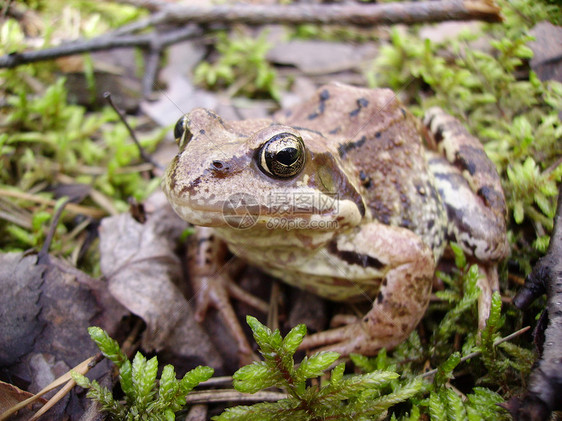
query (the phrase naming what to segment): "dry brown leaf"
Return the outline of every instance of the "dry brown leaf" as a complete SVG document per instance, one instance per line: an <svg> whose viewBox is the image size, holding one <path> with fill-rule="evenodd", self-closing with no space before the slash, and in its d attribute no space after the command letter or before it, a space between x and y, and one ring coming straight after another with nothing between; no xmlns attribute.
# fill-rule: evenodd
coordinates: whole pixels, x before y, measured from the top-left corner
<svg viewBox="0 0 562 421"><path fill-rule="evenodd" d="M116 310L119 306L107 296L103 304L97 299L103 295L93 293L90 286L96 283L91 278L65 262L44 254L33 254L12 253L1 256L0 285L3 291L0 306L2 312L0 320L0 334L9 340L0 342L0 353L5 373L16 383L25 387L29 392L36 393L83 360L99 351L88 335L87 328L95 323L112 333L123 312L108 311L107 315L114 315L117 320L99 318L99 314L104 314L104 306ZM81 415L87 403L71 392L48 412L52 420ZM105 361L92 371L92 377L98 377L109 370Z"/></svg>
<svg viewBox="0 0 562 421"><path fill-rule="evenodd" d="M179 237L188 225L174 214L161 192L152 198L153 202L145 204L148 214L146 223L141 224L127 214L106 218L102 222L100 229L101 268L109 283L109 290L118 301L133 313L142 318L147 326L142 343L143 348L148 351L168 348L177 356L195 359L216 368L222 365L221 359L213 347L206 334L194 319L192 309L177 285L183 278L180 260L175 252Z"/></svg>
<svg viewBox="0 0 562 421"><path fill-rule="evenodd" d="M22 390L11 384L0 381L0 415L13 406L33 396L33 394ZM28 408L26 408L10 418L11 421L24 420L29 419L35 411ZM45 404L46 400L42 398L38 398L38 403Z"/></svg>

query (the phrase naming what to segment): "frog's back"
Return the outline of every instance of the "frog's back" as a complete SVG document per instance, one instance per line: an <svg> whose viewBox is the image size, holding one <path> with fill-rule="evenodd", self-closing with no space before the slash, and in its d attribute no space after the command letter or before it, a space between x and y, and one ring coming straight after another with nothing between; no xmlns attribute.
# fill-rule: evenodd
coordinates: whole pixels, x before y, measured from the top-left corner
<svg viewBox="0 0 562 421"><path fill-rule="evenodd" d="M442 251L446 234L446 214L440 198L435 188L433 177L428 169L418 120L405 109L390 89L363 89L337 83L331 83L320 88L312 99L277 116L278 120L291 126L316 130L324 135L327 145L340 160L364 198L366 207L370 210L370 217L384 224L403 227L419 234L434 251L437 257Z"/></svg>

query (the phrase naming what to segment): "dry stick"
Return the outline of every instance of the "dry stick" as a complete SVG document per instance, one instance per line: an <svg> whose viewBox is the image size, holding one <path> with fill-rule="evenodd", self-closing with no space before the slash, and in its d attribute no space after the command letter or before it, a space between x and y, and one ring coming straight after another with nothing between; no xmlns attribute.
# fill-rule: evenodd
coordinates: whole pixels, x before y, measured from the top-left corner
<svg viewBox="0 0 562 421"><path fill-rule="evenodd" d="M39 196L23 192L14 191L5 189L0 189L0 197L10 197L18 199L31 201L37 203L43 204L54 207L56 204L56 200L49 199ZM95 209L72 203L68 203L66 206L66 210L71 213L76 214L80 214L92 217L93 218L100 218L104 216L105 212L101 210Z"/></svg>
<svg viewBox="0 0 562 421"><path fill-rule="evenodd" d="M527 326L503 338L496 340L493 344L493 346L497 346L502 343L510 340L526 332L530 329L530 326ZM480 350L466 355L460 359L460 362L463 362L469 359L476 357L481 354ZM428 377L437 373L438 369L433 369L421 375L421 377Z"/></svg>
<svg viewBox="0 0 562 421"><path fill-rule="evenodd" d="M12 68L22 64L54 59L62 57L84 53L118 48L135 47L151 48L152 44L163 48L168 45L182 41L196 36L199 32L195 26L187 26L176 30L161 34L155 33L136 35L121 35L117 31L87 40L69 42L55 47L42 50L8 54L0 57L0 68ZM123 28L119 31L122 32Z"/></svg>
<svg viewBox="0 0 562 421"><path fill-rule="evenodd" d="M494 22L502 21L498 9L491 0L440 0L420 2L389 3L362 5L351 4L345 5L298 5L276 6L244 5L203 7L172 5L146 18L122 27L111 33L90 40L74 42L43 50L11 54L0 57L0 68L11 68L17 65L82 53L109 49L113 48L138 46L149 47L156 41L152 34L145 34L134 36L126 35L158 24L171 23L184 25L190 23L206 24L215 23L242 23L259 25L274 23L297 24L309 23L322 24L339 24L368 25L404 23L409 24L425 22L435 22L453 20L469 20L476 19ZM174 33L166 34L168 44L193 36L196 31L192 26L181 28L178 32L185 31L184 35L174 38Z"/></svg>
<svg viewBox="0 0 562 421"><path fill-rule="evenodd" d="M189 393L186 399L187 404L222 402L227 402L231 401L240 402L265 402L263 401L273 402L287 398L288 394L280 392L263 391L252 394L243 393L232 389L228 389L224 390L213 390L193 391Z"/></svg>
<svg viewBox="0 0 562 421"><path fill-rule="evenodd" d="M435 1L372 4L364 5L357 4L333 5L307 4L299 5L241 5L205 7L173 5L147 19L151 21L152 25L159 23L242 23L259 25L272 23L295 24L311 23L320 24L338 24L369 25L405 23L410 24L426 22L436 22L448 20L468 20L475 19L493 22L500 22L499 8L490 0L439 0Z"/></svg>
<svg viewBox="0 0 562 421"><path fill-rule="evenodd" d="M169 3L161 0L113 0L114 3L117 3L131 5L136 7L143 8L147 9L151 11L157 11L169 6Z"/></svg>
<svg viewBox="0 0 562 421"><path fill-rule="evenodd" d="M33 396L15 405L0 415L0 421L6 420L18 411L37 400L46 393L72 380L71 371L75 371L84 375L104 357L100 353L87 359L60 377L56 379L50 384Z"/></svg>
<svg viewBox="0 0 562 421"><path fill-rule="evenodd" d="M55 405L65 396L76 386L76 382L72 379L65 384L44 406L37 411L29 421L36 421L50 409Z"/></svg>
<svg viewBox="0 0 562 421"><path fill-rule="evenodd" d="M38 261L40 261L44 258L48 258L48 253L53 239L62 213L67 205L69 204L71 199L68 198L64 200L56 211L52 218L51 225L49 228L48 232L43 245L41 249L38 254Z"/></svg>
<svg viewBox="0 0 562 421"><path fill-rule="evenodd" d="M540 332L544 329L544 341L542 345L541 357L529 376L527 391L520 399L512 398L505 407L511 412L514 420L543 419L550 419L551 411L558 411L562 409L562 404L560 398L562 394L562 267L562 183L559 188L556 214L554 220L554 225L547 253L536 263L531 273L527 276L524 286L513 299L515 306L520 309L525 309L537 298L546 293L547 299L546 307L536 328ZM537 340L537 332L534 339Z"/></svg>
<svg viewBox="0 0 562 421"><path fill-rule="evenodd" d="M167 46L180 42L193 37L201 32L197 26L186 26L185 28L160 34L156 32L151 42L149 52L149 56L145 64L145 71L143 77L143 96L148 97L152 92L156 82L157 78L161 55Z"/></svg>

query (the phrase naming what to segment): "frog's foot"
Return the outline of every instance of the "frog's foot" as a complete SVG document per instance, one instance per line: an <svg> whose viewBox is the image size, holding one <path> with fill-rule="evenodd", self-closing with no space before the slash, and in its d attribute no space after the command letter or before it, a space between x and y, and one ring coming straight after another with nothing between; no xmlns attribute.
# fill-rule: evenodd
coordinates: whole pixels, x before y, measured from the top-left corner
<svg viewBox="0 0 562 421"><path fill-rule="evenodd" d="M431 291L433 271L431 250L421 250L414 260L400 265L388 271L385 277L382 281L380 290L373 303L372 309L361 319L342 319L352 323L345 326L312 335L306 337L301 345L302 349L328 350L335 351L343 355L354 353L366 355L373 355L383 348L392 348L404 341L420 321L427 307Z"/></svg>
<svg viewBox="0 0 562 421"><path fill-rule="evenodd" d="M231 281L219 274L208 277L204 276L193 277L193 281L195 292L195 320L200 323L204 321L208 309L212 307L216 309L232 335L237 344L239 353L243 355L252 355L252 350L235 313L229 298L227 283Z"/></svg>
<svg viewBox="0 0 562 421"><path fill-rule="evenodd" d="M209 228L197 227L196 231L189 240L195 244L189 244L197 247L188 247L188 264L194 291L195 303L195 319L199 322L203 321L209 308L214 307L218 312L237 344L241 361L248 363L252 356L252 350L235 313L229 298L229 292L233 291L233 295L253 305L262 301L254 297L248 298L249 293L244 293L241 288L233 287L233 283L226 272L226 266L225 262L226 250L225 246L213 233Z"/></svg>

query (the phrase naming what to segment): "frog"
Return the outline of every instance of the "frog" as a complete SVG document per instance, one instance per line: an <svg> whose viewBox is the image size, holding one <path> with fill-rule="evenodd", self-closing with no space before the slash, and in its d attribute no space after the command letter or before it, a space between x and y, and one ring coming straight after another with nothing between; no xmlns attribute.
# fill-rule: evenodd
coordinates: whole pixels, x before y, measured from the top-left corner
<svg viewBox="0 0 562 421"><path fill-rule="evenodd" d="M497 172L480 142L456 119L438 108L427 110L423 122L410 113L390 88L370 89L333 82L320 87L310 99L267 118L226 121L209 109L196 108L179 119L173 131L180 150L170 163L163 179L163 189L176 214L196 227L196 243L201 247L190 256L199 296L196 313L200 320L211 305L219 309L243 353L250 349L229 302L228 292L243 296L212 262L223 258L228 251L249 264L286 283L336 302L371 302L365 315L347 317L343 325L307 336L300 346L305 349L333 350L342 354L375 355L381 348L391 349L405 340L420 322L429 303L436 268L450 241L456 242L467 256L481 267L479 314L483 324L489 313L492 292L498 289L497 264L508 255L505 198Z"/></svg>

